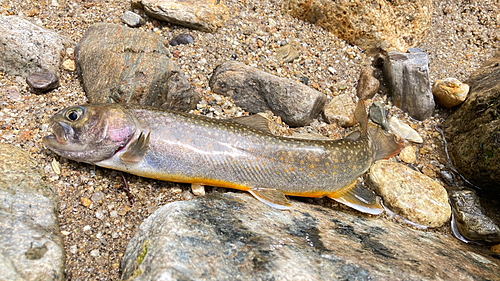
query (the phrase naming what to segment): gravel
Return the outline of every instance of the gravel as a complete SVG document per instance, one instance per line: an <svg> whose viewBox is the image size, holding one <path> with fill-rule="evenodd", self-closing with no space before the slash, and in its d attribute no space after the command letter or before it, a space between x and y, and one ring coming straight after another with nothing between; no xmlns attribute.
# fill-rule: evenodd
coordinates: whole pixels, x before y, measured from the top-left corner
<svg viewBox="0 0 500 281"><path fill-rule="evenodd" d="M25 80L0 73L0 142L12 144L28 151L46 172L46 180L60 196L60 223L66 250L66 279L71 280L119 280L119 264L128 241L135 233L139 224L160 206L170 202L193 198L190 186L158 181L127 175L130 188L137 201L132 207L122 189L122 180L117 172L64 159L44 148L41 139L48 134L47 119L63 107L88 102L75 72L63 71L58 89L42 95L31 92ZM247 115L226 98L211 93L208 82L213 69L225 60L236 60L278 76L296 80L308 79L308 85L326 94L329 98L341 94L348 94L354 98L360 69L373 61L359 49L341 40L319 27L295 19L280 13L280 1L262 0L237 1L225 1L231 12L231 19L216 34L205 33L160 22L149 18L141 11L137 11L147 22L139 28L163 35L167 41L184 32L193 36L194 44L169 47L173 59L180 66L192 85L204 98L193 113L218 118ZM497 1L436 1L432 28L419 47L429 54L431 82L453 76L463 81L490 56L499 45L500 6ZM33 22L78 42L87 28L93 23L108 22L120 24L124 12L130 9L130 1L108 1L54 0L35 1L0 1L0 14L24 16ZM417 146L418 159L414 166L438 181L438 170L444 168L446 163L441 136L435 127L452 111L439 108L433 117L423 122L412 120L399 110L389 107L391 113L401 119L418 131L424 139L424 143ZM293 44L301 56L291 63L280 63L275 56L276 49L289 43ZM346 131L319 120L305 130L318 132L337 138ZM336 208L343 208L330 200L310 200ZM206 193L221 192L224 189L206 187ZM375 100L390 102L384 95L378 95ZM73 59L70 51L67 59Z"/></svg>

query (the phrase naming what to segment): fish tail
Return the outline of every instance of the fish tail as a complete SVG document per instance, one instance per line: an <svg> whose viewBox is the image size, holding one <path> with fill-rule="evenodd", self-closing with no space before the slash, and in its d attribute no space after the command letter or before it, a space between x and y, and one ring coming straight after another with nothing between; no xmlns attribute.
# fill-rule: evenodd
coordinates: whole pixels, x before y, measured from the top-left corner
<svg viewBox="0 0 500 281"><path fill-rule="evenodd" d="M403 147L403 141L397 141L394 136L390 135L386 135L382 129L378 126L370 123L368 127L368 134L372 145L372 149L374 153L374 161L384 159L388 159L396 155L400 152Z"/></svg>

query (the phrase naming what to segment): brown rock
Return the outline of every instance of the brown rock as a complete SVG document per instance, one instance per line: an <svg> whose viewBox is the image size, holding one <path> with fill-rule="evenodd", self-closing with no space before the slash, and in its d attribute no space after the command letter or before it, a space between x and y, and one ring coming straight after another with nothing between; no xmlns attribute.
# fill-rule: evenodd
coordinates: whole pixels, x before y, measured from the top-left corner
<svg viewBox="0 0 500 281"><path fill-rule="evenodd" d="M381 51L396 51L405 52L408 48L416 45L423 37L430 27L433 8L431 0L404 0L396 1L380 0L375 2L364 0L341 0L337 1L321 0L284 0L282 6L282 10L298 18L321 26L343 39L364 49L369 53L375 53Z"/></svg>
<svg viewBox="0 0 500 281"><path fill-rule="evenodd" d="M137 7L142 7L149 16L156 19L191 28L207 32L214 32L226 22L229 18L229 11L222 1L218 0L203 0L199 1L191 0L140 0L142 1L132 0L132 6Z"/></svg>
<svg viewBox="0 0 500 281"><path fill-rule="evenodd" d="M57 75L53 73L49 72L37 72L30 74L26 79L27 84L28 84L33 91L38 92L46 92L54 89L58 87L59 85L59 81Z"/></svg>
<svg viewBox="0 0 500 281"><path fill-rule="evenodd" d="M326 122L330 123L334 123L342 127L350 127L355 125L356 121L354 117L354 114L356 106L348 94L342 94L335 97L325 106L323 114Z"/></svg>
<svg viewBox="0 0 500 281"><path fill-rule="evenodd" d="M465 83L471 87L467 100L444 122L445 136L448 142L449 155L456 169L470 181L485 191L490 191L498 196L500 176L500 65L500 51L494 57L482 65Z"/></svg>
<svg viewBox="0 0 500 281"><path fill-rule="evenodd" d="M469 85L462 83L457 79L453 78L447 78L443 80L437 80L433 85L432 92L437 103L444 107L450 108L457 105L461 104L467 97L469 90Z"/></svg>
<svg viewBox="0 0 500 281"><path fill-rule="evenodd" d="M237 105L253 113L263 112L267 110L271 110L276 115L281 117L284 122L291 126L302 126L307 125L319 114L325 103L326 98L324 94L296 81L278 77L248 66L242 63L232 61L228 61L220 65L215 69L211 78L209 84L213 92L219 94L231 97Z"/></svg>
<svg viewBox="0 0 500 281"><path fill-rule="evenodd" d="M164 40L156 34L118 25L105 23L100 23L91 26L86 32L75 50L75 58L80 76L89 101L93 103L105 103L109 102L143 104L168 109L173 109L181 111L185 111L195 108L200 99L184 76L179 67L169 58L168 51L163 44Z"/></svg>
<svg viewBox="0 0 500 281"><path fill-rule="evenodd" d="M361 70L360 76L356 90L357 90L357 95L360 99L364 99L364 100L373 98L374 96L377 92L379 88L380 83L378 79L376 79L373 75L373 69L369 67L366 67Z"/></svg>

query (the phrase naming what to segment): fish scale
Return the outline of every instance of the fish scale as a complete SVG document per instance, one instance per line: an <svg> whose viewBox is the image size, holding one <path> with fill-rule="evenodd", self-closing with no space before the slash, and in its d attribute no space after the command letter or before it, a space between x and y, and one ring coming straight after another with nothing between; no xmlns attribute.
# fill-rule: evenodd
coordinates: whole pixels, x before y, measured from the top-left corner
<svg viewBox="0 0 500 281"><path fill-rule="evenodd" d="M211 185L249 191L258 199L276 208L287 208L291 205L285 195L316 197L327 196L361 211L371 213L380 213L382 208L368 192L361 190L361 186L355 185L356 179L366 171L375 160L391 157L402 148L394 139L367 125L364 102L360 102L355 114L361 125L361 131L340 140L305 140L275 136L261 128L256 130L249 122L263 121L256 116L244 119L218 120L200 116L170 111L161 111L141 106L109 104L89 105L66 108L51 118L51 126L55 136L44 137L45 145L59 154L74 160L160 180ZM86 151L79 153L71 143L85 143ZM65 146L71 147L73 151L69 151Z"/></svg>

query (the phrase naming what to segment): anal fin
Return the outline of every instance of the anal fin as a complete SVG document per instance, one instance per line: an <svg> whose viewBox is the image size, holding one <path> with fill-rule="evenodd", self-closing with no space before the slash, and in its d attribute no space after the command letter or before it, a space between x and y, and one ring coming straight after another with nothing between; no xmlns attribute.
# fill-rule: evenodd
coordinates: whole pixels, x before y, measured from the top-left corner
<svg viewBox="0 0 500 281"><path fill-rule="evenodd" d="M127 149L120 157L123 161L131 163L137 163L141 161L146 154L148 150L151 131L150 130L146 138L143 132L141 132L139 136L135 141L131 143Z"/></svg>
<svg viewBox="0 0 500 281"><path fill-rule="evenodd" d="M381 214L384 210L382 206L376 201L376 197L374 193L364 187L356 181L347 186L333 193L326 195L330 198L338 202L346 205L361 212L367 213L375 215Z"/></svg>
<svg viewBox="0 0 500 281"><path fill-rule="evenodd" d="M253 188L248 190L255 198L264 203L272 207L277 209L284 210L291 208L291 205L283 192L275 189L257 188Z"/></svg>

